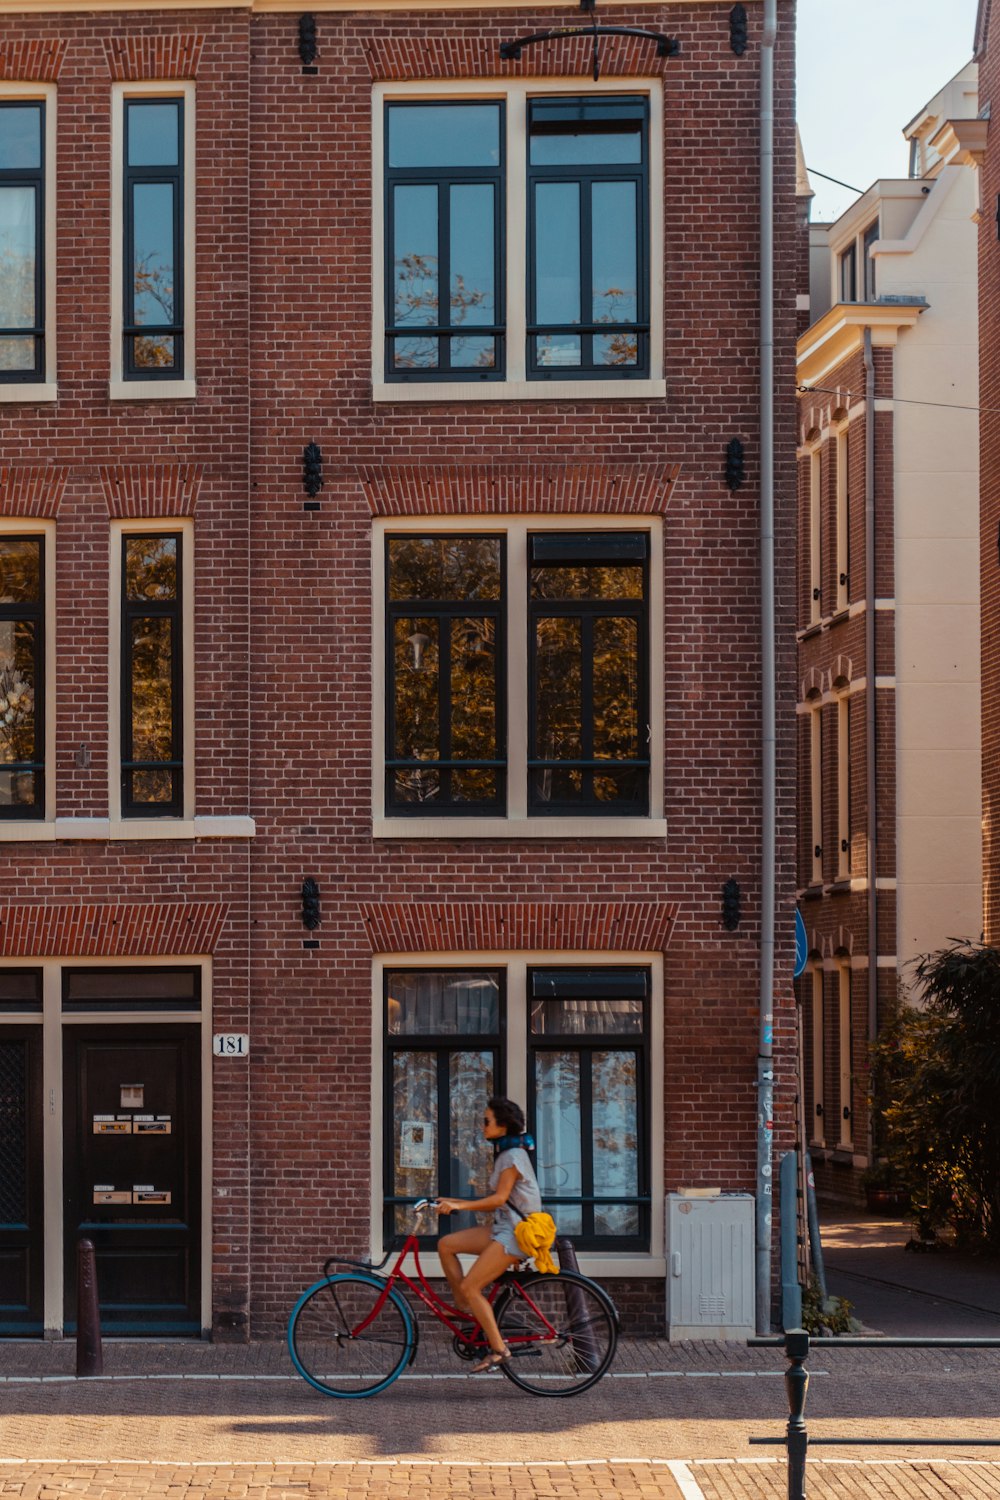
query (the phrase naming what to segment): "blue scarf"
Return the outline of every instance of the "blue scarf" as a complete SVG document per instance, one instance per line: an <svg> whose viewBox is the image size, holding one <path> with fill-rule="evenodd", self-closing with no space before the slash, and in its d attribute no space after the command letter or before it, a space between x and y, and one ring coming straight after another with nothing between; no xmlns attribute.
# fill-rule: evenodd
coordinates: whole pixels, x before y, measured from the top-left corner
<svg viewBox="0 0 1000 1500"><path fill-rule="evenodd" d="M528 1133L516 1135L507 1135L494 1143L496 1153L515 1148L522 1148L528 1151L535 1151L535 1142L533 1137Z"/></svg>

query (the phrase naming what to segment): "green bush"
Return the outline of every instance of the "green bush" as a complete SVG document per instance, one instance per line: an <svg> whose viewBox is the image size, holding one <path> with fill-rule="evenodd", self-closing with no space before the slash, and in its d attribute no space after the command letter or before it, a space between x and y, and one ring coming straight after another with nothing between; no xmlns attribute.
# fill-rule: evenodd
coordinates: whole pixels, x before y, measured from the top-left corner
<svg viewBox="0 0 1000 1500"><path fill-rule="evenodd" d="M907 1189L920 1230L950 1226L959 1242L1000 1253L1000 1037L1000 950L977 944L959 943L919 959L914 968L923 1008L900 1003L882 1029L874 1050L872 1072L873 1105L881 1124L880 1150L897 1181Z"/></svg>
<svg viewBox="0 0 1000 1500"><path fill-rule="evenodd" d="M852 1304L844 1298L830 1297L823 1301L817 1279L814 1275L802 1293L802 1328L812 1336L818 1336L824 1329L835 1335L852 1332L857 1326L851 1315Z"/></svg>

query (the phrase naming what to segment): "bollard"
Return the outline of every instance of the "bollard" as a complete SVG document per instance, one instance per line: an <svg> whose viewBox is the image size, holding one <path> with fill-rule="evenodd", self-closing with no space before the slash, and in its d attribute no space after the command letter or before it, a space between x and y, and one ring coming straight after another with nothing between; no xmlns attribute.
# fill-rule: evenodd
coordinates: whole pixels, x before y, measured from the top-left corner
<svg viewBox="0 0 1000 1500"><path fill-rule="evenodd" d="M574 1354L581 1367L589 1372L595 1370L600 1362L600 1351L593 1332L587 1327L586 1310L579 1289L573 1286L567 1286L566 1291L567 1310L569 1315ZM555 1246L561 1268L580 1274L575 1250L570 1239L564 1236L557 1236Z"/></svg>
<svg viewBox="0 0 1000 1500"><path fill-rule="evenodd" d="M789 1411L789 1417L786 1432L786 1444L788 1467L787 1500L806 1500L805 1477L808 1437L804 1413L809 1381L809 1376L804 1366L809 1353L809 1334L800 1329L785 1333L785 1351L790 1364L784 1378Z"/></svg>
<svg viewBox="0 0 1000 1500"><path fill-rule="evenodd" d="M103 1375L103 1355L100 1324L95 1245L88 1239L81 1239L77 1245L77 1348L76 1377Z"/></svg>

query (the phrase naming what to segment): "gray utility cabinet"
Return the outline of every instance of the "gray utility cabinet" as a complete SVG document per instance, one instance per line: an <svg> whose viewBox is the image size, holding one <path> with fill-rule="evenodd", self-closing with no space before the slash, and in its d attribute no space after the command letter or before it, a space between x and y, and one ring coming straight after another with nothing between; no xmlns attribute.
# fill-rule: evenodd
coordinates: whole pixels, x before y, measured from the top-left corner
<svg viewBox="0 0 1000 1500"><path fill-rule="evenodd" d="M678 1193L668 1195L666 1214L667 1281L666 1294L667 1335L672 1340L695 1339L740 1341L755 1334L754 1256L755 1244L754 1201L752 1195L719 1193L708 1197Z"/></svg>

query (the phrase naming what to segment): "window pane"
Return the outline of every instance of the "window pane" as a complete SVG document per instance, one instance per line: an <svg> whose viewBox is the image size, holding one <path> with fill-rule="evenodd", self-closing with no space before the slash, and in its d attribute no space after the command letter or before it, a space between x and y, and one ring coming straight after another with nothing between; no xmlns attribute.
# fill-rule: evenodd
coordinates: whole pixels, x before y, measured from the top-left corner
<svg viewBox="0 0 1000 1500"><path fill-rule="evenodd" d="M542 1195L582 1196L584 1190L582 1172L580 1058L576 1051L548 1052L535 1052L534 1069L536 1136L538 1144L537 1175ZM582 1207L558 1206L555 1216L561 1233L582 1234Z"/></svg>
<svg viewBox="0 0 1000 1500"><path fill-rule="evenodd" d="M594 335L593 344L593 356L595 364L625 367L635 367L638 362L638 334L630 331L620 331L613 334Z"/></svg>
<svg viewBox="0 0 1000 1500"><path fill-rule="evenodd" d="M549 121L536 119L532 120L530 139L530 162L532 166L555 166L629 164L640 164L642 159L642 124L640 120L622 121L617 124L607 121Z"/></svg>
<svg viewBox="0 0 1000 1500"><path fill-rule="evenodd" d="M393 537L388 545L390 599L463 600L498 600L501 595L501 539L496 537Z"/></svg>
<svg viewBox="0 0 1000 1500"><path fill-rule="evenodd" d="M177 538L169 536L141 535L127 538L125 544L126 574L126 596L128 600L172 600L177 598Z"/></svg>
<svg viewBox="0 0 1000 1500"><path fill-rule="evenodd" d="M34 186L0 186L0 326L7 328L31 328L35 326L36 308L36 192ZM33 364L33 343L31 359L26 361L22 359L23 343L17 339L10 352L18 363L0 360L0 368L19 368Z"/></svg>
<svg viewBox="0 0 1000 1500"><path fill-rule="evenodd" d="M439 363L439 350L437 337L410 337L392 339L394 367L400 369L435 369Z"/></svg>
<svg viewBox="0 0 1000 1500"><path fill-rule="evenodd" d="M500 106L495 103L484 104L390 105L388 113L389 167L497 167L500 160Z"/></svg>
<svg viewBox="0 0 1000 1500"><path fill-rule="evenodd" d="M398 618L394 623L394 690L395 728L392 759L437 760L440 756L439 693L439 620L432 618ZM395 771L398 795L409 801L432 801L440 791L439 772L419 769Z"/></svg>
<svg viewBox="0 0 1000 1500"><path fill-rule="evenodd" d="M530 1023L532 1033L540 1035L641 1035L643 1030L643 1002L639 1000L595 1000L536 1000L531 1003Z"/></svg>
<svg viewBox="0 0 1000 1500"><path fill-rule="evenodd" d="M636 619L597 616L593 623L594 641L593 669L594 759L638 759L640 752L639 735L639 628Z"/></svg>
<svg viewBox="0 0 1000 1500"><path fill-rule="evenodd" d="M592 1081L594 1194L598 1197L637 1196L639 1189L638 1158L638 1057L634 1052L616 1051L596 1052L591 1055ZM595 1208L595 1234L637 1234L640 1230L638 1205Z"/></svg>
<svg viewBox="0 0 1000 1500"><path fill-rule="evenodd" d="M15 772L0 770L0 807L32 807L37 805L39 794L39 778L35 772Z"/></svg>
<svg viewBox="0 0 1000 1500"><path fill-rule="evenodd" d="M41 165L42 155L41 107L36 104L3 106L0 110L0 170L27 170L38 169Z"/></svg>
<svg viewBox="0 0 1000 1500"><path fill-rule="evenodd" d="M491 184L451 185L450 192L450 304L448 322L452 325L488 325L495 322L496 314L494 276L495 259L494 189Z"/></svg>
<svg viewBox="0 0 1000 1500"><path fill-rule="evenodd" d="M174 237L175 189L173 183L142 183L133 185L133 319L136 324L160 325L173 323L175 318L174 287Z"/></svg>
<svg viewBox="0 0 1000 1500"><path fill-rule="evenodd" d="M578 183L542 182L535 186L535 244L534 265L535 291L535 321L540 324L575 324L581 319L580 240L580 187ZM551 358L548 363L575 363L579 360Z"/></svg>
<svg viewBox="0 0 1000 1500"><path fill-rule="evenodd" d="M581 622L579 618L548 617L535 622L535 664L536 758L546 760L580 759L582 755L581 726L582 707L581 698Z"/></svg>
<svg viewBox="0 0 1000 1500"><path fill-rule="evenodd" d="M481 1120L485 1103L494 1092L493 1051L476 1052L454 1052L449 1055L449 1101L450 1157L446 1182L439 1185L439 1191L460 1198L475 1199L486 1196L493 1157L492 1147L482 1137ZM478 1225L478 1216L470 1212L451 1216L447 1227L453 1231Z"/></svg>
<svg viewBox="0 0 1000 1500"><path fill-rule="evenodd" d="M19 1011L26 1012L42 1010L42 998L41 975L39 971L26 969L0 970L0 1011Z"/></svg>
<svg viewBox="0 0 1000 1500"><path fill-rule="evenodd" d="M35 343L33 338L0 337L0 370L10 371L31 371L35 365Z"/></svg>
<svg viewBox="0 0 1000 1500"><path fill-rule="evenodd" d="M544 334L535 339L536 363L541 367L576 367L581 364L582 354L582 343L579 336L564 334Z"/></svg>
<svg viewBox="0 0 1000 1500"><path fill-rule="evenodd" d="M40 539L0 537L0 606L23 602L38 603L41 598L41 544Z"/></svg>
<svg viewBox="0 0 1000 1500"><path fill-rule="evenodd" d="M495 759L497 746L496 725L496 656L495 623L492 618L455 618L451 622L452 759Z"/></svg>
<svg viewBox="0 0 1000 1500"><path fill-rule="evenodd" d="M453 368L468 368L491 369L496 367L496 354L495 339L491 337L463 337L450 339L450 359Z"/></svg>
<svg viewBox="0 0 1000 1500"><path fill-rule="evenodd" d="M67 970L64 974L64 1002L80 1006L89 1003L99 1006L108 1000L175 1002L178 1008L187 1008L199 997L198 976L190 970L120 969Z"/></svg>
<svg viewBox="0 0 1000 1500"><path fill-rule="evenodd" d="M179 103L158 101L154 103L130 103L126 106L128 143L127 162L128 166L179 166Z"/></svg>
<svg viewBox="0 0 1000 1500"><path fill-rule="evenodd" d="M173 757L173 619L161 616L131 620L130 637L131 652L132 746L131 760L139 761L170 761ZM170 801L172 778L155 772L155 795L144 795L136 800Z"/></svg>
<svg viewBox="0 0 1000 1500"><path fill-rule="evenodd" d="M35 702L35 653L37 624L32 621L0 620L0 763L15 764L37 760ZM10 783L11 800L22 801L28 789L26 785Z"/></svg>
<svg viewBox="0 0 1000 1500"><path fill-rule="evenodd" d="M497 1035L499 1031L500 979L498 971L468 970L441 970L400 971L387 971L387 1027L391 1035L451 1036L456 1035Z"/></svg>
<svg viewBox="0 0 1000 1500"><path fill-rule="evenodd" d="M394 188L394 271L393 315L396 326L418 325L433 326L439 323L438 190L436 186L407 186Z"/></svg>
<svg viewBox="0 0 1000 1500"><path fill-rule="evenodd" d="M438 1109L436 1055L432 1052L400 1051L393 1054L391 1089L393 1148L393 1194L413 1197L434 1196L438 1187ZM397 1205L395 1212L395 1228L404 1234L411 1227L412 1209Z"/></svg>
<svg viewBox="0 0 1000 1500"><path fill-rule="evenodd" d="M642 599L644 591L643 569L639 566L580 566L568 567L547 566L531 568L531 597L541 599L564 600L591 599L595 600Z"/></svg>
<svg viewBox="0 0 1000 1500"><path fill-rule="evenodd" d="M594 182L592 193L593 321L630 322L637 318L637 289L638 281L636 184L632 182Z"/></svg>

